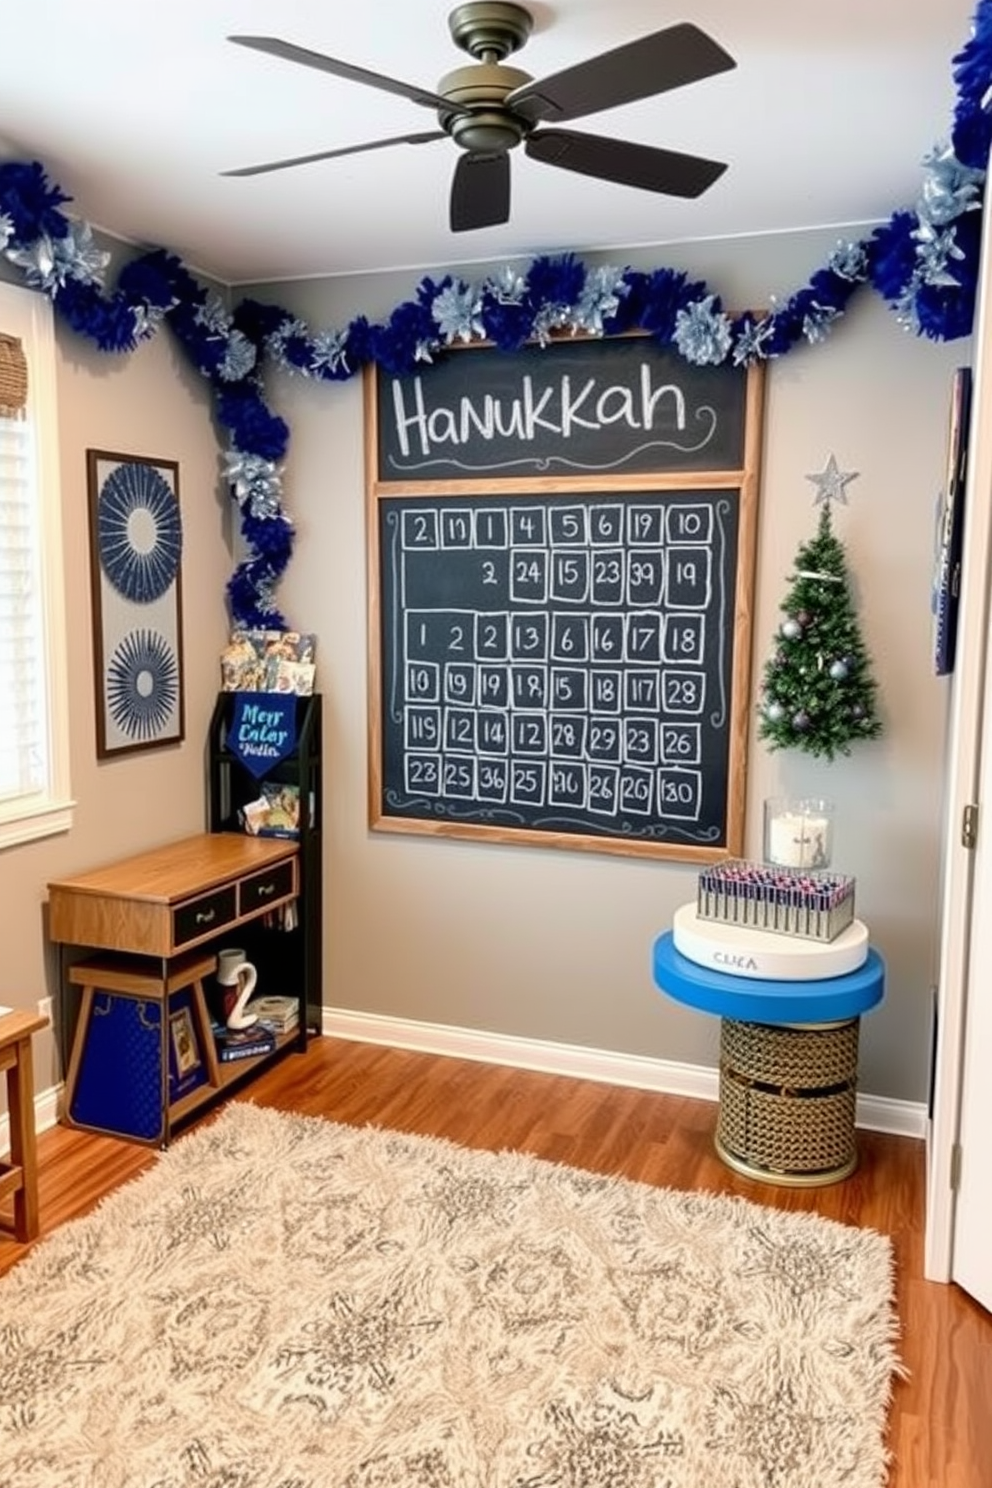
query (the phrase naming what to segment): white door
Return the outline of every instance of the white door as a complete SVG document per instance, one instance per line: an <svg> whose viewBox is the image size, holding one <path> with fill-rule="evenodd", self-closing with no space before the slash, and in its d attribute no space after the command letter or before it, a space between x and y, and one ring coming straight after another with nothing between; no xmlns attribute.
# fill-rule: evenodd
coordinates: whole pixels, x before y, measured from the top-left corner
<svg viewBox="0 0 992 1488"><path fill-rule="evenodd" d="M971 946L965 1017L960 1128L960 1173L955 1205L951 1265L951 1277L992 1313L992 819L981 822L975 870ZM987 768L982 770L986 786L982 796L988 816L992 817L992 777ZM991 747L987 731L984 764L989 767Z"/></svg>
<svg viewBox="0 0 992 1488"><path fill-rule="evenodd" d="M968 923L961 1049L961 1080L958 1137L958 1183L954 1204L950 1275L992 1313L992 1083L992 651L987 646L982 716L979 732L978 829L973 865Z"/></svg>

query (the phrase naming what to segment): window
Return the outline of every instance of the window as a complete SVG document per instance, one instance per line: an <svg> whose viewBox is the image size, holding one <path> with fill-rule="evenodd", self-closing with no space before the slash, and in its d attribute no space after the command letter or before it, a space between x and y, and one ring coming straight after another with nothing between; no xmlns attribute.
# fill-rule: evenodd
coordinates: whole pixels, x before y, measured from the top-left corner
<svg viewBox="0 0 992 1488"><path fill-rule="evenodd" d="M19 342L27 364L27 403L21 416L0 411L0 848L67 830L71 823L69 776L67 673L62 560L54 330L50 303L39 293L0 282L0 334Z"/></svg>

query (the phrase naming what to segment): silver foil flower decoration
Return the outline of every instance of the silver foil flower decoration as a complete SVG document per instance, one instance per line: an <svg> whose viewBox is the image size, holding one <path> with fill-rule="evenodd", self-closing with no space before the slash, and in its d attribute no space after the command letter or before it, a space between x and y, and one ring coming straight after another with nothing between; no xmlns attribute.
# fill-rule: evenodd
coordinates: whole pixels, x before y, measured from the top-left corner
<svg viewBox="0 0 992 1488"><path fill-rule="evenodd" d="M450 345L454 341L469 342L474 338L483 338L485 333L481 315L482 306L480 292L476 287L461 283L453 283L442 288L432 301L431 310L444 342Z"/></svg>
<svg viewBox="0 0 992 1488"><path fill-rule="evenodd" d="M281 494L282 482L281 470L275 463L259 456L244 453L232 447L224 455L224 477L240 507L248 510L254 518L271 519L281 514L282 506Z"/></svg>
<svg viewBox="0 0 992 1488"><path fill-rule="evenodd" d="M923 164L926 171L917 210L920 217L936 225L947 225L967 210L978 210L981 206L981 187L985 177L985 171L963 165L957 158L950 143L946 143L934 148L924 159Z"/></svg>
<svg viewBox="0 0 992 1488"><path fill-rule="evenodd" d="M816 344L825 340L829 334L833 322L840 317L841 312L834 306L826 306L815 302L808 313L803 317L803 335L810 344Z"/></svg>
<svg viewBox="0 0 992 1488"><path fill-rule="evenodd" d="M163 306L153 305L146 302L137 304L132 307L132 312L134 323L134 338L136 342L147 340L155 335L163 321L168 310L178 302L174 296L169 306Z"/></svg>
<svg viewBox="0 0 992 1488"><path fill-rule="evenodd" d="M502 305L518 305L522 303L527 290L526 279L509 265L504 265L497 273L487 278L483 287Z"/></svg>
<svg viewBox="0 0 992 1488"><path fill-rule="evenodd" d="M686 360L696 365L720 364L726 357L732 344L732 333L729 319L724 313L713 310L715 295L711 294L679 311L676 316L674 340L679 351Z"/></svg>
<svg viewBox="0 0 992 1488"><path fill-rule="evenodd" d="M739 366L743 365L748 366L758 361L766 359L765 343L771 335L773 329L772 318L769 314L758 321L749 316L743 320L734 343L732 358L734 365Z"/></svg>
<svg viewBox="0 0 992 1488"><path fill-rule="evenodd" d="M314 375L321 376L325 371L334 373L340 370L346 373L350 370L346 354L347 332L328 329L316 332L311 341L312 352L310 368Z"/></svg>
<svg viewBox="0 0 992 1488"><path fill-rule="evenodd" d="M265 338L265 350L269 357L284 371L292 375L304 374L309 370L287 359L285 355L285 347L288 340L299 338L308 339L308 332L306 324L298 318L288 317L282 321L277 329Z"/></svg>
<svg viewBox="0 0 992 1488"><path fill-rule="evenodd" d="M545 347L549 342L553 332L571 326L572 322L572 308L564 303L549 302L544 303L538 310L533 321L532 332L539 345Z"/></svg>
<svg viewBox="0 0 992 1488"><path fill-rule="evenodd" d="M111 255L97 247L92 238L92 230L88 223L71 222L66 236L54 238L44 233L23 248L5 250L7 259L23 270L29 286L53 294L71 278L84 283L99 283Z"/></svg>
<svg viewBox="0 0 992 1488"><path fill-rule="evenodd" d="M218 375L223 380L233 382L242 380L254 369L257 359L256 348L245 334L235 327L230 333L224 357L218 368Z"/></svg>
<svg viewBox="0 0 992 1488"><path fill-rule="evenodd" d="M212 334L216 336L225 337L230 333L231 319L221 299L215 294L211 292L197 309L194 315L194 321L198 324L203 326Z"/></svg>
<svg viewBox="0 0 992 1488"><path fill-rule="evenodd" d="M948 266L951 260L962 261L966 255L957 242L956 231L953 225L941 228L922 220L912 235L917 241L918 245L916 252L921 282L932 286L945 287L957 287L958 281L949 271Z"/></svg>
<svg viewBox="0 0 992 1488"><path fill-rule="evenodd" d="M624 279L624 271L614 266L601 266L589 271L574 313L573 329L600 336L604 335L604 321L615 315L621 300L630 290Z"/></svg>
<svg viewBox="0 0 992 1488"><path fill-rule="evenodd" d="M837 276L852 282L862 282L867 278L868 268L867 255L863 244L856 242L839 242L829 257L827 266Z"/></svg>

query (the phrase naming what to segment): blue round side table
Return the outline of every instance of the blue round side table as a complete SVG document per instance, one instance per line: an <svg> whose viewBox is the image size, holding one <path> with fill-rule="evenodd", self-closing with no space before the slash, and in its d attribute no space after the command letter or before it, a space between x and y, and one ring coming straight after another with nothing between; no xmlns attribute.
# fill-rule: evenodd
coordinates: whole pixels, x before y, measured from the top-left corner
<svg viewBox="0 0 992 1488"><path fill-rule="evenodd" d="M863 967L840 976L804 981L758 979L719 972L693 962L677 951L671 930L656 938L652 957L656 987L679 1002L721 1017L719 1112L714 1144L723 1161L739 1173L771 1183L795 1186L818 1186L843 1180L856 1168L855 1117L858 1044L861 1014L882 1001L886 968L879 952L870 947Z"/></svg>

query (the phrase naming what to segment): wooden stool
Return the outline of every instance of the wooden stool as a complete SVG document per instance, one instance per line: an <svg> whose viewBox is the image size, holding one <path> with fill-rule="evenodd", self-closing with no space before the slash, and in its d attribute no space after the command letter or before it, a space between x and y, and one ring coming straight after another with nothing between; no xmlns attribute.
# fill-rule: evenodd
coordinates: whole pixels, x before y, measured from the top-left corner
<svg viewBox="0 0 992 1488"><path fill-rule="evenodd" d="M37 1237L39 1229L36 1140L34 1118L34 1094L31 1038L34 1033L47 1026L48 1019L38 1014L13 1010L0 1013L0 1071L5 1072L10 1134L10 1162L0 1162L0 1201L12 1193L14 1204L14 1234L19 1242L29 1242Z"/></svg>

